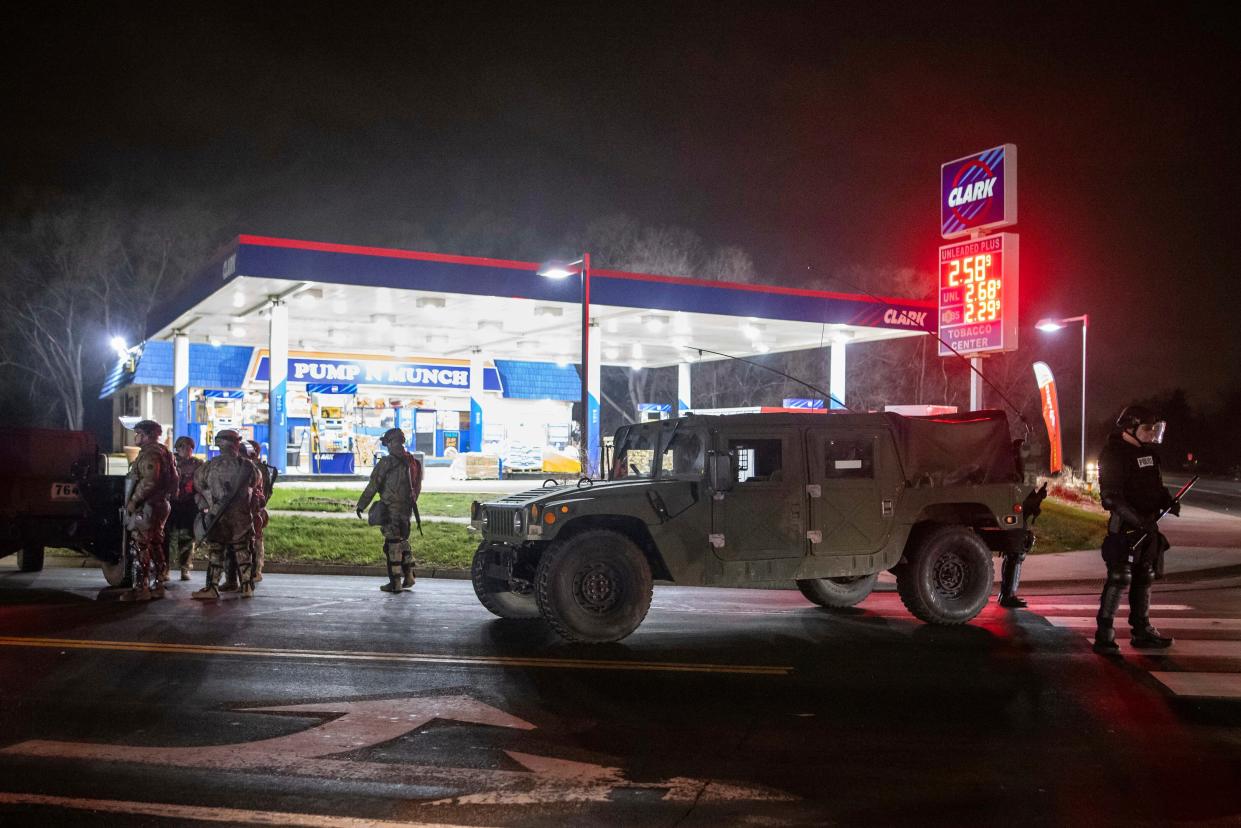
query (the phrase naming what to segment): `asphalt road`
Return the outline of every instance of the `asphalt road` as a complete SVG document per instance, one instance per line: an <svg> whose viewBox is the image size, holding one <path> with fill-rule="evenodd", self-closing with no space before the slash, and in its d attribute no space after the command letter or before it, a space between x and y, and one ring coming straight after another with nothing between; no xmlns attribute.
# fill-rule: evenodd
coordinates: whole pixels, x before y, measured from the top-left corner
<svg viewBox="0 0 1241 828"><path fill-rule="evenodd" d="M1236 581L1168 586L1157 591L1155 615L1179 641L1166 656L1104 660L1087 649L1096 596L1085 588L1032 597L1034 611L1009 613L990 607L971 626L950 629L924 626L907 615L893 593L874 594L856 611L826 613L791 592L659 588L648 620L623 644L589 648L562 643L539 622L500 622L478 605L466 581L424 581L410 595L384 596L376 579L269 575L251 601L194 602L178 583L167 600L125 605L101 585L98 571L61 569L32 575L0 573L0 825L98 825L263 824L334 826L434 823L481 825L961 825L1238 824L1241 811L1241 701L1220 699L1241 675L1241 610Z"/></svg>
<svg viewBox="0 0 1241 828"><path fill-rule="evenodd" d="M1221 478L1201 478L1184 498L1186 504L1234 515L1241 515L1241 481ZM1164 482L1175 491L1189 480L1191 476L1176 474L1164 474Z"/></svg>

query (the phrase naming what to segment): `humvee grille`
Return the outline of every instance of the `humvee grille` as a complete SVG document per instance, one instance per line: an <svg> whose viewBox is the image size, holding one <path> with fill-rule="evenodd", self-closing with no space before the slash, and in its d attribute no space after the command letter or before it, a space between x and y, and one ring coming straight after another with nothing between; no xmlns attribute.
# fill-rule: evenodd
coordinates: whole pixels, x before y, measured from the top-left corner
<svg viewBox="0 0 1241 828"><path fill-rule="evenodd" d="M506 537L516 536L516 510L510 509L487 508L488 525L487 534L491 536Z"/></svg>

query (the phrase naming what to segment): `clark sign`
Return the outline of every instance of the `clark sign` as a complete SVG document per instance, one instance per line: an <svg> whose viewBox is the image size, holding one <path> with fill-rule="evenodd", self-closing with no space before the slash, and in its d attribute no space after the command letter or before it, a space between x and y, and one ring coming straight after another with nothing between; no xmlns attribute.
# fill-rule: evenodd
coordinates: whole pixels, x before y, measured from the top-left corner
<svg viewBox="0 0 1241 828"><path fill-rule="evenodd" d="M976 232L1014 225L1017 220L1017 148L1013 143L1003 145L941 164L940 207L941 236L945 238L954 238Z"/></svg>

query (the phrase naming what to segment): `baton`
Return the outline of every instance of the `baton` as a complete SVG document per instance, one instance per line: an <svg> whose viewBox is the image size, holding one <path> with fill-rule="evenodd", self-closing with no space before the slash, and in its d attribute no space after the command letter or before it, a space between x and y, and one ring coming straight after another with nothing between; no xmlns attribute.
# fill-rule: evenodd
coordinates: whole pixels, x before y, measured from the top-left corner
<svg viewBox="0 0 1241 828"><path fill-rule="evenodd" d="M1173 498L1173 505L1178 504L1182 498L1196 483L1199 479L1199 476L1194 476L1180 488ZM1130 552L1134 551L1139 547L1147 540L1149 533L1144 532L1140 538L1130 547ZM1172 506L1169 506L1161 511L1155 521L1156 524L1171 510Z"/></svg>

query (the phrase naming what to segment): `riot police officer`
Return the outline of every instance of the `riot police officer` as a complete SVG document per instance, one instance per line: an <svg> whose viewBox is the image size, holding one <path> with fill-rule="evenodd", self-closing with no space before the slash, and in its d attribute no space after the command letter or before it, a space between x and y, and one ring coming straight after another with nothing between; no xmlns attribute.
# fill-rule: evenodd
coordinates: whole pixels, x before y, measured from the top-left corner
<svg viewBox="0 0 1241 828"><path fill-rule="evenodd" d="M193 593L194 599L211 599L220 597L219 579L224 569L227 556L234 555L237 561L241 598L253 597L252 541L254 528L252 504L255 493L263 487L261 475L254 463L241 454L241 437L236 431L227 428L216 435L215 441L222 453L197 469L194 479L195 496L203 513L196 518L195 535L202 543L209 560L205 587Z"/></svg>
<svg viewBox="0 0 1241 828"><path fill-rule="evenodd" d="M195 472L203 464L202 460L194 455L195 441L191 437L182 435L174 443L175 462L180 482L171 502L171 513L167 524L166 541L166 567L170 569L174 562L179 565L181 581L188 581L193 568L192 557L194 549L193 523L198 510L194 495L193 480Z"/></svg>
<svg viewBox="0 0 1241 828"><path fill-rule="evenodd" d="M121 600L138 601L163 596L163 573L164 527L170 511L169 498L175 493L178 484L177 473L171 454L161 442L162 428L156 421L142 420L134 426L135 442L139 447L139 453L128 470L125 509L129 542L134 550L135 562L133 590L121 596Z"/></svg>
<svg viewBox="0 0 1241 828"><path fill-rule="evenodd" d="M1123 589L1129 587L1129 624L1132 631L1131 644L1137 648L1160 649L1170 646L1174 639L1162 635L1149 623L1150 589L1163 554L1170 544L1158 530L1157 521L1163 509L1179 515L1179 505L1162 483L1158 446L1162 442L1165 426L1149 409L1136 405L1125 408L1119 416L1099 460L1102 505L1111 513L1102 552L1107 568L1107 578L1101 595L1094 651L1108 656L1118 653L1113 623Z"/></svg>
<svg viewBox="0 0 1241 828"><path fill-rule="evenodd" d="M380 587L383 591L396 594L415 585L414 562L409 541L412 514L416 512L416 501L420 493L423 473L421 463L405 449L405 434L398 428L391 428L383 434L380 440L389 453L376 462L368 484L357 503L356 512L360 519L377 493L386 511L386 517L380 525L384 541L384 552L389 582Z"/></svg>

